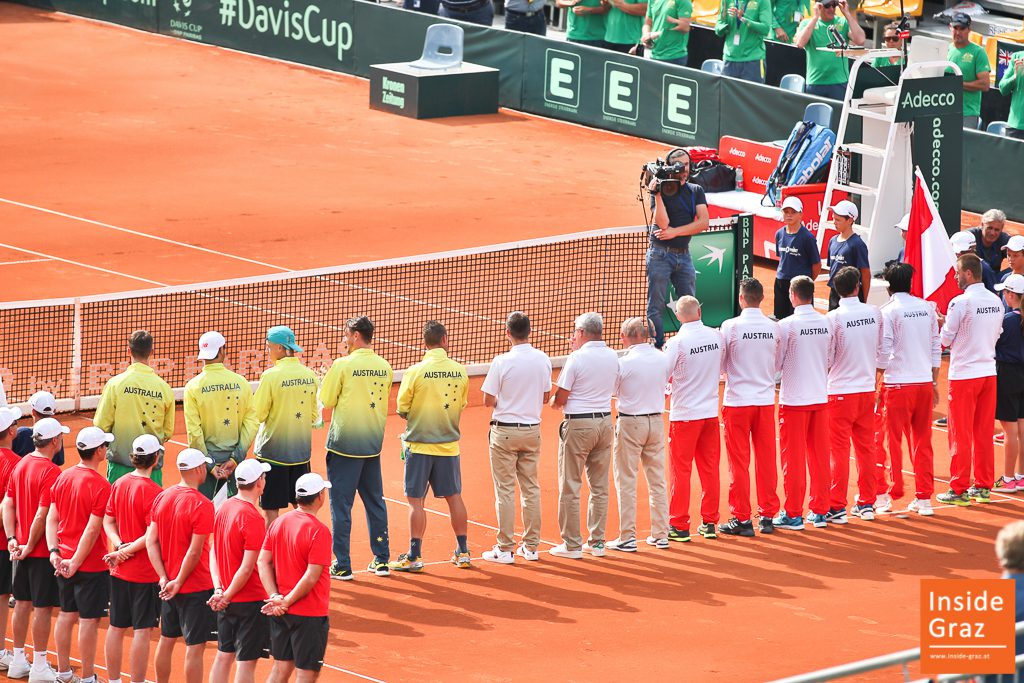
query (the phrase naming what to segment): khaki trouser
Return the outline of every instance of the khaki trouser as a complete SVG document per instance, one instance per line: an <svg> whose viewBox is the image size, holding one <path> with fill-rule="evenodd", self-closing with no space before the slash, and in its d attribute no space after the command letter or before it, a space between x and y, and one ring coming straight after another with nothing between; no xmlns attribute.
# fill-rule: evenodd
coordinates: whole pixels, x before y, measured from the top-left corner
<svg viewBox="0 0 1024 683"><path fill-rule="evenodd" d="M541 449L540 426L512 427L492 425L489 434L489 445L491 469L495 492L495 502L498 525L497 542L502 550L512 550L515 546L514 532L515 522L515 488L518 479L520 489L523 523L525 528L524 543L528 549L537 550L540 540L541 516L541 494L538 478L538 471Z"/></svg>
<svg viewBox="0 0 1024 683"><path fill-rule="evenodd" d="M580 493L584 472L590 491L588 506L589 543L604 541L607 516L612 437L612 420L610 415L602 418L564 419L560 426L560 440L558 453L559 491L559 523L561 536L568 550L580 550L583 543L580 531Z"/></svg>
<svg viewBox="0 0 1024 683"><path fill-rule="evenodd" d="M614 455L614 477L619 506L620 529L619 539L623 541L636 539L636 504L638 466L642 463L649 490L649 501L652 538L660 539L667 538L668 528L668 504L665 471L665 441L663 417L659 414L648 416L636 416L620 415L615 428Z"/></svg>

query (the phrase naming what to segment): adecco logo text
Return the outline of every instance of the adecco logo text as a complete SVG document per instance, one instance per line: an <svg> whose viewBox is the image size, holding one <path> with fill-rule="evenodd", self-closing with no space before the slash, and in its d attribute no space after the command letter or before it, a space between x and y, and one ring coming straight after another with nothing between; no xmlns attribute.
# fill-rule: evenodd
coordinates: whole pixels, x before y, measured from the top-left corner
<svg viewBox="0 0 1024 683"><path fill-rule="evenodd" d="M663 75L662 101L662 127L689 135L695 135L697 128L698 96L698 83L692 79L667 74Z"/></svg>
<svg viewBox="0 0 1024 683"><path fill-rule="evenodd" d="M606 116L615 117L636 121L638 117L639 99L640 69L636 67L609 62L605 62L604 78L603 112Z"/></svg>
<svg viewBox="0 0 1024 683"><path fill-rule="evenodd" d="M547 49L545 53L545 81L544 98L546 102L555 105L575 108L579 106L581 71L581 59L579 55L555 49Z"/></svg>

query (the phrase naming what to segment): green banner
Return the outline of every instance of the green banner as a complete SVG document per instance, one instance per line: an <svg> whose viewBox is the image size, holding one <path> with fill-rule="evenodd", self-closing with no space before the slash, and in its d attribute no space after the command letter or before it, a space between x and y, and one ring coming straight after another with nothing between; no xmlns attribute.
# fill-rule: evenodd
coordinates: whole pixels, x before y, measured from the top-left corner
<svg viewBox="0 0 1024 683"><path fill-rule="evenodd" d="M62 12L118 24L156 33L158 23L157 0L25 0L24 4L42 9Z"/></svg>
<svg viewBox="0 0 1024 683"><path fill-rule="evenodd" d="M747 138L759 141L786 140L797 122L803 119L805 109L809 103L822 102L834 108L833 120L837 125L842 103L814 96L781 91L777 88L723 77L721 88L721 110L728 113L721 122L721 134Z"/></svg>

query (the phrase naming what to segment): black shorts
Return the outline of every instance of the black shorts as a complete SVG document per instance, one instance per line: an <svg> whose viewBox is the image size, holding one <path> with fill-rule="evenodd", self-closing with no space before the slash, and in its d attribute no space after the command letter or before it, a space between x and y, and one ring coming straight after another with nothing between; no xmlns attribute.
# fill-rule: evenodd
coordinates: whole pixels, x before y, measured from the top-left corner
<svg viewBox="0 0 1024 683"><path fill-rule="evenodd" d="M995 416L998 421L1013 421L1024 419L1024 365L997 361L997 395Z"/></svg>
<svg viewBox="0 0 1024 683"><path fill-rule="evenodd" d="M234 653L236 661L251 661L269 657L269 617L261 613L264 603L260 601L231 603L223 610L216 613L217 619L218 651L228 653Z"/></svg>
<svg viewBox="0 0 1024 683"><path fill-rule="evenodd" d="M57 577L61 611L71 613L78 612L80 619L98 619L106 616L109 603L110 585L110 577L108 572L79 572L70 578Z"/></svg>
<svg viewBox="0 0 1024 683"><path fill-rule="evenodd" d="M216 640L216 621L214 613L207 603L214 592L209 590L178 594L170 600L162 602L161 615L161 636L169 638L178 638L183 636L186 646L197 645Z"/></svg>
<svg viewBox="0 0 1024 683"><path fill-rule="evenodd" d="M153 628L158 625L161 608L158 583L140 583L127 581L116 577L110 577L110 626L114 628L139 630Z"/></svg>
<svg viewBox="0 0 1024 683"><path fill-rule="evenodd" d="M410 498L426 498L428 484L435 497L441 498L461 494L461 472L459 456L441 456L420 454L406 451L405 464L404 487L405 495Z"/></svg>
<svg viewBox="0 0 1024 683"><path fill-rule="evenodd" d="M35 557L30 557L13 563L12 594L17 601L31 602L36 608L56 607L60 605L58 588L53 566L47 558Z"/></svg>
<svg viewBox="0 0 1024 683"><path fill-rule="evenodd" d="M0 550L0 595L9 595L12 591L13 567L9 551L5 550Z"/></svg>
<svg viewBox="0 0 1024 683"><path fill-rule="evenodd" d="M297 669L319 671L322 667L328 638L329 626L328 617L312 617L286 614L278 617L270 617L270 651L274 659L280 661L292 661Z"/></svg>
<svg viewBox="0 0 1024 683"><path fill-rule="evenodd" d="M265 510L279 510L295 504L296 500L295 486L298 479L303 475L310 472L309 462L298 465L285 466L271 463L271 470L266 473L265 489L260 499L260 507Z"/></svg>

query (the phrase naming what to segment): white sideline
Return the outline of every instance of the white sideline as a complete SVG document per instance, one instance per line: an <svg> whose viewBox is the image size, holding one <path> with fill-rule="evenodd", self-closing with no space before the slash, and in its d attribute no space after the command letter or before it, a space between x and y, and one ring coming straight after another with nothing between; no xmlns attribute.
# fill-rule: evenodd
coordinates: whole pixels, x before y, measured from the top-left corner
<svg viewBox="0 0 1024 683"><path fill-rule="evenodd" d="M95 270L120 277L128 278L163 287L167 285L158 281L131 275L108 269L36 251L27 249L4 243L0 243L0 247L22 252L43 258L38 260L54 260L89 269Z"/></svg>

